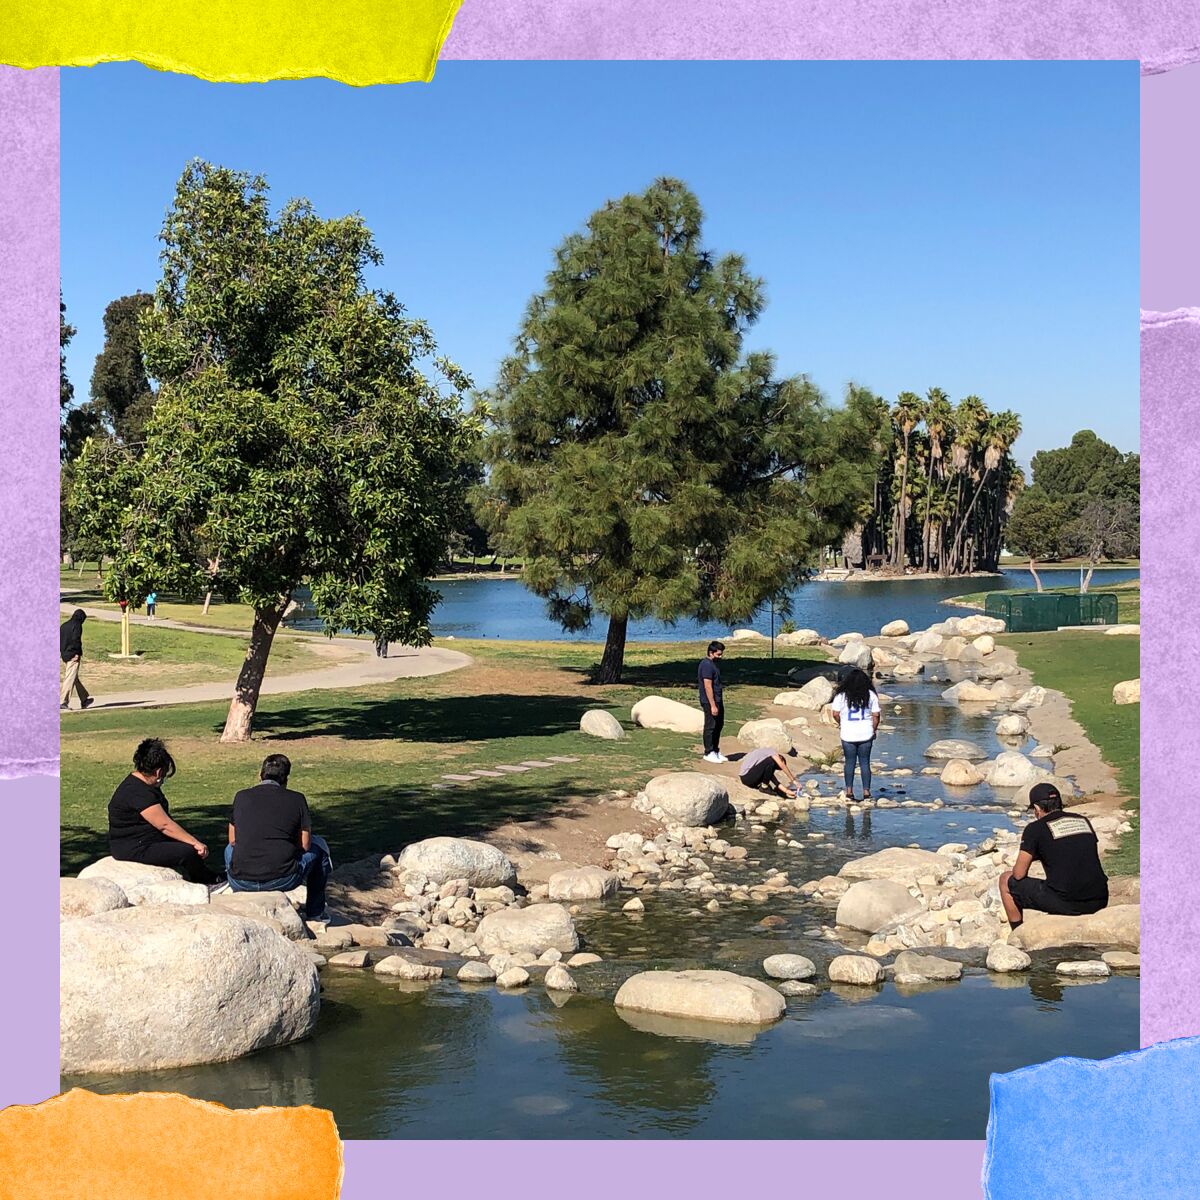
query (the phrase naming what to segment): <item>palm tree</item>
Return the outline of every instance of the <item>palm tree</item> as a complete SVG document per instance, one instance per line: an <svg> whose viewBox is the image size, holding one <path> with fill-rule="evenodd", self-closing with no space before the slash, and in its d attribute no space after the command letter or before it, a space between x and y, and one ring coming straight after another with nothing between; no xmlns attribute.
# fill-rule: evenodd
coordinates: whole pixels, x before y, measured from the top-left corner
<svg viewBox="0 0 1200 1200"><path fill-rule="evenodd" d="M900 460L901 474L898 498L893 522L894 540L892 551L893 566L903 568L906 564L906 531L909 502L907 488L910 444L912 432L924 417L924 401L914 392L902 392L898 397L893 413L893 420L903 438L903 450Z"/></svg>
<svg viewBox="0 0 1200 1200"><path fill-rule="evenodd" d="M986 417L979 432L978 445L983 452L983 470L970 504L958 526L952 558L957 559L963 533L967 528L971 515L991 473L1001 465L1021 431L1020 417L1009 409L993 415Z"/></svg>
<svg viewBox="0 0 1200 1200"><path fill-rule="evenodd" d="M928 473L922 543L923 549L923 567L927 572L930 568L930 546L931 512L934 502L934 492L933 483L935 467L942 472L943 439L953 426L953 411L946 393L938 388L930 388L927 393L927 401L924 412L924 420L929 440Z"/></svg>
<svg viewBox="0 0 1200 1200"><path fill-rule="evenodd" d="M951 490L956 489L956 497L950 512L954 519L954 537L951 541L951 524L943 525L942 551L939 564L939 573L951 573L958 567L953 552L947 553L951 545L957 546L961 522L957 519L962 512L964 480L973 471L979 448L982 427L988 416L986 408L978 396L970 395L959 402L954 411L950 460L952 470L945 494L948 501Z"/></svg>

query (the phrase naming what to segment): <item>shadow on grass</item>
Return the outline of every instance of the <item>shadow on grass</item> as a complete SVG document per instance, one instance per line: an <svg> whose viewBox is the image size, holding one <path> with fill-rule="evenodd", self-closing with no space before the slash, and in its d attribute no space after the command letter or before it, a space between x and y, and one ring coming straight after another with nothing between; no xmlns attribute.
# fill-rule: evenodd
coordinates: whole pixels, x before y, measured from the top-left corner
<svg viewBox="0 0 1200 1200"><path fill-rule="evenodd" d="M776 657L723 659L720 664L723 686L728 689L740 686L774 686L784 689L796 679L803 682L820 673L835 677L839 665L824 661L776 655ZM626 663L620 686L640 689L697 687L698 657L645 664ZM588 683L595 683L596 667L563 666L563 670L585 678ZM796 676L788 676L794 668Z"/></svg>

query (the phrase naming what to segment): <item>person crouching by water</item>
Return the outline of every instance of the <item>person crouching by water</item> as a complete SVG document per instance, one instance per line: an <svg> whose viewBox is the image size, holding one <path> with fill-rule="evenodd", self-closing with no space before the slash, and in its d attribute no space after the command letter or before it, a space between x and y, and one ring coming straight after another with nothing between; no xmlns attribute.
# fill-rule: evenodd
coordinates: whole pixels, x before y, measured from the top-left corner
<svg viewBox="0 0 1200 1200"><path fill-rule="evenodd" d="M259 783L234 795L225 859L231 891L289 891L306 883L305 918L311 921L325 920L325 890L331 864L323 843L312 836L310 814L304 794L287 788L291 766L289 758L281 754L271 754L262 763Z"/></svg>
<svg viewBox="0 0 1200 1200"><path fill-rule="evenodd" d="M845 761L844 769L845 797L850 800L855 799L853 787L856 764L861 773L864 799L871 799L871 772L870 761L873 744L881 718L881 710L879 700L866 673L856 667L837 685L832 702L832 711L839 719L841 740Z"/></svg>
<svg viewBox="0 0 1200 1200"><path fill-rule="evenodd" d="M1030 804L1035 818L1023 831L1018 855L1013 870L1002 875L999 882L1000 897L1012 929L1022 925L1026 909L1061 915L1089 915L1108 905L1108 880L1100 861L1097 836L1089 820L1081 814L1063 810L1061 794L1054 785L1042 781L1030 789ZM1028 870L1035 859L1044 865L1046 880L1028 877Z"/></svg>
<svg viewBox="0 0 1200 1200"><path fill-rule="evenodd" d="M118 785L108 805L108 816L110 853L114 859L171 868L191 882L211 884L219 879L207 869L204 862L209 853L207 845L189 833L170 816L168 802L162 790L163 782L175 774L176 764L162 741L156 738L146 738L138 744L133 757L134 770Z"/></svg>
<svg viewBox="0 0 1200 1200"><path fill-rule="evenodd" d="M793 797L799 792L799 783L787 761L787 756L796 756L794 748L785 755L769 748L755 748L743 755L739 762L739 781L746 787L764 789L785 797ZM790 788L779 781L777 773L782 770L791 782Z"/></svg>

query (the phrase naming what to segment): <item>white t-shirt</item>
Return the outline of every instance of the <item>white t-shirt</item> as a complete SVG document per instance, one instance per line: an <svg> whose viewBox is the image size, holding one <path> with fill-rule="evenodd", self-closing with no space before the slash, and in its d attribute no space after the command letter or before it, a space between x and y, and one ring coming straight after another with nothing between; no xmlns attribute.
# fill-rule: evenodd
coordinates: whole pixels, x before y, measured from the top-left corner
<svg viewBox="0 0 1200 1200"><path fill-rule="evenodd" d="M869 741L874 735L874 724L871 715L881 711L877 693L872 688L869 698L869 706L865 709L850 707L845 694L839 694L834 697L832 704L832 711L840 716L840 736L843 741L855 743Z"/></svg>

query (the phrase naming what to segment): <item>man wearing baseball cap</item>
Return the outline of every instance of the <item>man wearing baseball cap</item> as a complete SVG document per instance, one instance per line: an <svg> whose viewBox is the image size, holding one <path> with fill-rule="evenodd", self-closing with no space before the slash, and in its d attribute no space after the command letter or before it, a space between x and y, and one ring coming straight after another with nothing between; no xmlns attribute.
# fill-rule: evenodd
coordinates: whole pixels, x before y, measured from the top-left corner
<svg viewBox="0 0 1200 1200"><path fill-rule="evenodd" d="M1000 895L1011 927L1015 929L1022 923L1025 909L1063 915L1087 915L1098 911L1108 904L1108 881L1100 862L1097 837L1089 820L1083 815L1064 810L1061 795L1053 784L1040 782L1030 790L1030 806L1035 818L1024 830L1017 859L1012 871L1003 873L999 882ZM1043 864L1046 876L1045 881L1027 876L1035 859Z"/></svg>

